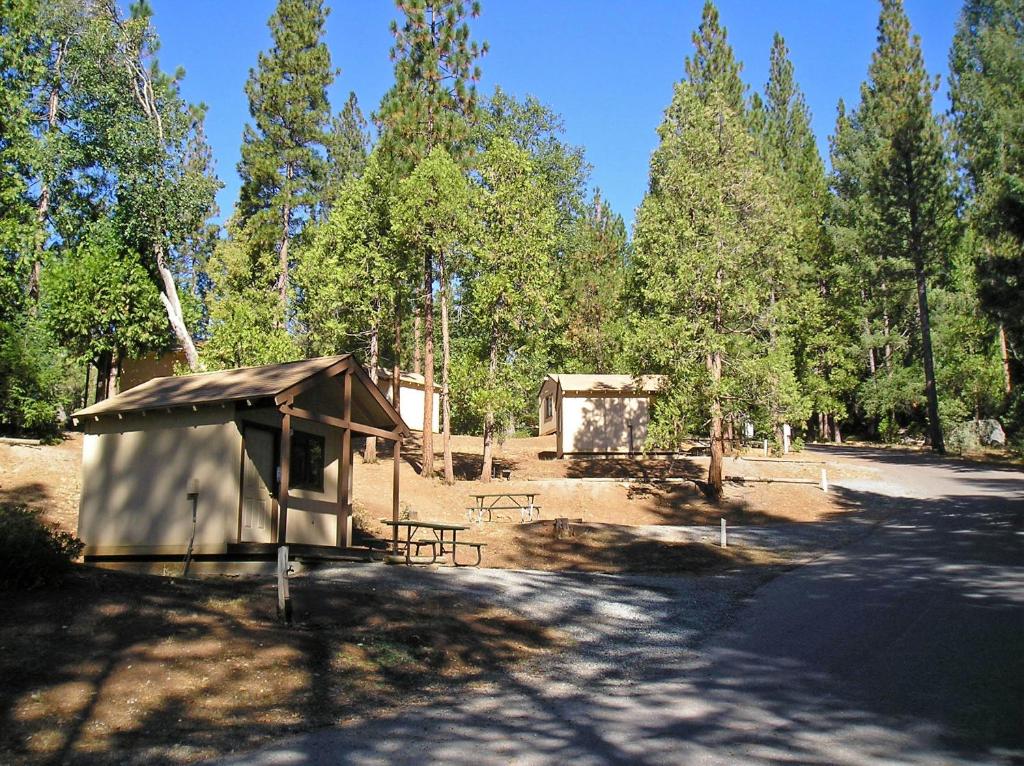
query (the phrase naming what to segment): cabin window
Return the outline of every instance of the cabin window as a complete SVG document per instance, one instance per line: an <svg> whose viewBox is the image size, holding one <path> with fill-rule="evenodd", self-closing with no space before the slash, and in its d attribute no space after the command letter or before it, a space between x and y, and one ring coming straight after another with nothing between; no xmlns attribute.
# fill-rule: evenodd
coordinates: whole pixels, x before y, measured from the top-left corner
<svg viewBox="0 0 1024 766"><path fill-rule="evenodd" d="M290 482L291 488L310 491L323 492L324 488L325 444L325 437L296 430L292 435L290 470Z"/></svg>
<svg viewBox="0 0 1024 766"><path fill-rule="evenodd" d="M553 416L553 396L549 395L545 399L545 420L550 420Z"/></svg>

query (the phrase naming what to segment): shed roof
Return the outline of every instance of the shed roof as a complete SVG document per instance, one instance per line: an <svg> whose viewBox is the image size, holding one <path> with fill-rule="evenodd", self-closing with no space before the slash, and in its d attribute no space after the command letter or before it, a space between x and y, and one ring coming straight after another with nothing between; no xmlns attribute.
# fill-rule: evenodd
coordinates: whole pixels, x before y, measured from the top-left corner
<svg viewBox="0 0 1024 766"><path fill-rule="evenodd" d="M547 375L545 381L550 380L560 385L564 393L589 393L610 392L633 393L656 393L665 385L665 376L657 375L647 375L635 376L627 374L563 374L553 373Z"/></svg>
<svg viewBox="0 0 1024 766"><path fill-rule="evenodd" d="M278 364L242 368L180 376L154 378L136 387L74 413L74 417L87 417L189 406L201 406L278 397L302 383L298 391L310 387L303 382L325 373L324 382L331 381L331 376L347 368L356 374L357 384L352 393L362 392L353 402L353 407L358 409L369 425L396 427L403 433L408 433L408 428L397 411L373 385L368 376L348 353Z"/></svg>

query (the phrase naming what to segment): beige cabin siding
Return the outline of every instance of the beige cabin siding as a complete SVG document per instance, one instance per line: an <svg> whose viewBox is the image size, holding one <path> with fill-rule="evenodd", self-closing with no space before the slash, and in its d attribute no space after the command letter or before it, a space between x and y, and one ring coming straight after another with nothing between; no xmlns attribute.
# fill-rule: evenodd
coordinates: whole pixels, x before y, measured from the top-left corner
<svg viewBox="0 0 1024 766"><path fill-rule="evenodd" d="M425 389L402 383L400 387L400 400L399 405L402 419L413 431L422 431L425 397ZM439 392L436 388L433 397L432 426L434 433L440 433L439 418L440 403L439 398ZM390 377L380 377L378 386L389 402L392 401L391 389L392 381Z"/></svg>
<svg viewBox="0 0 1024 766"><path fill-rule="evenodd" d="M557 385L554 381L548 380L543 384L539 393L539 403L538 420L539 428L538 435L543 436L548 435L557 431L559 401ZM546 417L546 399L550 396L552 399L552 410L550 418Z"/></svg>
<svg viewBox="0 0 1024 766"><path fill-rule="evenodd" d="M629 432L632 425L633 439L633 451L641 451L646 436L649 419L649 399L645 397L613 396L576 396L565 394L561 397L561 450L568 453L630 452Z"/></svg>
<svg viewBox="0 0 1024 766"><path fill-rule="evenodd" d="M292 418L292 430L320 435L325 438L324 492L291 488L289 492L289 503L287 533L287 543L335 546L337 539L337 492L342 433L340 429L314 422ZM280 430L281 414L275 410L260 409L244 413L242 419ZM296 405L302 408L317 411L329 395L320 394L315 390L301 395L296 400ZM239 470L236 459L235 471Z"/></svg>
<svg viewBox="0 0 1024 766"><path fill-rule="evenodd" d="M221 552L227 542L235 539L238 512L240 436L231 407L131 416L84 423L83 475L78 534L86 545L86 554L97 548L127 547L186 548L192 531L192 500L186 494L190 479L198 481L196 552Z"/></svg>

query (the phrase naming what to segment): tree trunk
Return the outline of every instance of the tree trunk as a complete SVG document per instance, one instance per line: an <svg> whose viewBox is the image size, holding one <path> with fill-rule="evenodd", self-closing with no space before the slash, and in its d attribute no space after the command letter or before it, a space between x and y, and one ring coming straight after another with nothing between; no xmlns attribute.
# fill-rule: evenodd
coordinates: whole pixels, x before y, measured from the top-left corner
<svg viewBox="0 0 1024 766"><path fill-rule="evenodd" d="M433 313L433 254L427 251L424 257L423 287L424 291L423 299L424 369L424 391L422 437L422 459L421 476L432 477L434 473L434 460L432 432L434 379Z"/></svg>
<svg viewBox="0 0 1024 766"><path fill-rule="evenodd" d="M448 303L448 278L446 267L445 253L441 253L439 262L441 327L442 335L442 381L440 398L442 421L443 462L444 482L450 485L455 482L451 444L450 410L450 349Z"/></svg>
<svg viewBox="0 0 1024 766"><path fill-rule="evenodd" d="M182 348L191 371L196 372L199 367L198 354L192 337L185 323L174 277L167 263L165 248L161 239L164 229L158 225L152 233L154 238L153 251L162 289L160 296L173 331ZM139 50L126 50L122 61L131 77L136 100L146 120L154 126L158 143L164 148L166 141L161 117L152 82L152 70L138 60ZM119 18L116 3L107 3L106 11L114 22L120 27L122 23Z"/></svg>
<svg viewBox="0 0 1024 766"><path fill-rule="evenodd" d="M715 391L711 404L711 457L708 475L708 495L716 499L721 497L723 485L722 473L723 467L723 450L722 407L717 390L721 379L722 365L721 354L718 350L707 355L706 363L712 380L712 387Z"/></svg>
<svg viewBox="0 0 1024 766"><path fill-rule="evenodd" d="M481 482L490 482L493 471L493 441L495 421L493 410L488 409L484 417L483 458L480 478ZM493 388L497 370L497 342L496 333L492 332L488 371L488 389Z"/></svg>
<svg viewBox="0 0 1024 766"><path fill-rule="evenodd" d="M413 322L413 373L418 375L422 373L421 344L421 318L418 306L414 311Z"/></svg>
<svg viewBox="0 0 1024 766"><path fill-rule="evenodd" d="M924 266L919 259L915 259L915 273L917 284L918 308L922 338L922 351L925 375L929 428L929 432L933 450L940 453L945 453L944 441L939 417L938 402L930 328L930 317L927 296L926 276L924 270Z"/></svg>
<svg viewBox="0 0 1024 766"><path fill-rule="evenodd" d="M28 292L33 303L38 301L41 276L41 263L46 240L46 226L51 200L51 190L49 180L45 176L42 180L36 214L38 230L29 280ZM48 97L47 112L47 136L57 128L60 95L60 85L63 60L71 39L66 37L59 45L54 64L53 79Z"/></svg>
<svg viewBox="0 0 1024 766"><path fill-rule="evenodd" d="M835 415L831 415L832 421L833 440L835 444L842 444L842 437L839 422Z"/></svg>
<svg viewBox="0 0 1024 766"><path fill-rule="evenodd" d="M109 372L111 365L111 356L110 352L103 352L93 361L97 371L94 387L94 404L107 399L106 389L109 379Z"/></svg>
<svg viewBox="0 0 1024 766"><path fill-rule="evenodd" d="M1004 326L1001 322L998 328L1001 356L1004 374L1004 389L1007 394L1011 393L1012 387L1012 383L1010 363Z"/></svg>
<svg viewBox="0 0 1024 766"><path fill-rule="evenodd" d="M279 254L278 292L282 311L282 328L286 320L285 313L287 309L287 297L289 277L289 257L290 225L292 209L290 199L286 198L282 211L282 236L280 241ZM290 164L286 168L286 178L289 183L292 177L292 170Z"/></svg>
<svg viewBox="0 0 1024 766"><path fill-rule="evenodd" d="M370 369L369 376L374 386L378 386L379 378L379 325L375 319L370 335L368 360ZM377 463L377 441L375 436L366 436L363 457L364 463Z"/></svg>

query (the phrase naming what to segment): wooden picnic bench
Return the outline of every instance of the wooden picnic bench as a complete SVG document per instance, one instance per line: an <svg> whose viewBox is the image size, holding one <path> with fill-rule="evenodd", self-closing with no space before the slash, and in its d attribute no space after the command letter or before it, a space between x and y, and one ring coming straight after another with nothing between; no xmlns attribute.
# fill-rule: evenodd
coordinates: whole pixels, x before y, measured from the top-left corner
<svg viewBox="0 0 1024 766"><path fill-rule="evenodd" d="M486 493L469 495L474 499L475 504L467 509L467 518L471 521L483 522L485 513L488 521L493 521L493 511L518 511L522 522L532 521L535 516L539 515L540 506L536 505L535 501L538 493L529 492L513 493L506 492L504 493Z"/></svg>
<svg viewBox="0 0 1024 766"><path fill-rule="evenodd" d="M385 557L387 563L424 564L432 564L450 554L453 566L464 566L468 564L460 564L457 559L457 550L459 546L476 548L477 555L476 561L472 566L480 565L482 555L482 549L487 544L457 539L458 532L469 529L467 525L421 520L405 520L397 521L381 519L381 523L398 531L404 528L406 532L404 541L397 535L397 541L401 549ZM415 540L415 535L421 530L428 530L434 536ZM421 555L421 549L428 545L432 551L430 556Z"/></svg>

